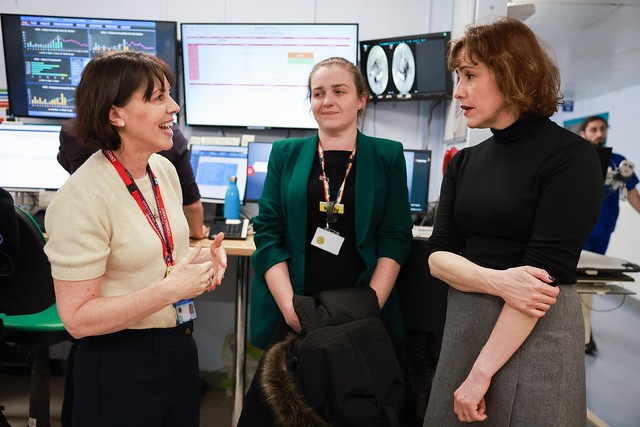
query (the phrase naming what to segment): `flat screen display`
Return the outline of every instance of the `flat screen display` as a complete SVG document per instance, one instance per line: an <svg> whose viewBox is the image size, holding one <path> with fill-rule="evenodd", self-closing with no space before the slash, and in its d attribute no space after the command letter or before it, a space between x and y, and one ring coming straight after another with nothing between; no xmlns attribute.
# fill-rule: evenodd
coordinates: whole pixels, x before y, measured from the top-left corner
<svg viewBox="0 0 640 427"><path fill-rule="evenodd" d="M404 155L406 164L409 199L412 213L417 213L426 214L428 205L428 197L429 181L431 161L431 151L427 150L422 150L404 149ZM251 202L257 202L261 196L267 172L267 169L272 143L258 141L249 143L247 175L246 201Z"/></svg>
<svg viewBox="0 0 640 427"><path fill-rule="evenodd" d="M453 85L452 76L447 67L447 57L449 48L450 32L437 33L426 34L371 40L360 42L360 67L370 92L370 99L377 101L422 100L435 99L448 99L452 97Z"/></svg>
<svg viewBox="0 0 640 427"><path fill-rule="evenodd" d="M419 213L423 214L427 213L429 181L431 160L431 151L425 150L415 150L405 149L404 153L407 170L407 182L409 193L409 199L412 213Z"/></svg>
<svg viewBox="0 0 640 427"><path fill-rule="evenodd" d="M261 142L255 141L249 143L247 177L246 201L257 202L261 196L267 172L267 169L272 143L268 142Z"/></svg>
<svg viewBox="0 0 640 427"><path fill-rule="evenodd" d="M190 160L198 187L203 201L223 204L231 176L237 176L237 185L241 203L244 203L247 181L247 166L248 146L230 146L199 144L191 144L190 149Z"/></svg>
<svg viewBox="0 0 640 427"><path fill-rule="evenodd" d="M181 24L185 112L187 125L231 126L253 128L317 128L308 100L308 76L313 66L322 60L334 56L341 56L356 64L358 49L358 24Z"/></svg>
<svg viewBox="0 0 640 427"><path fill-rule="evenodd" d="M57 190L65 183L69 175L60 165L57 160L59 141L60 126L48 125L0 125L0 187L13 190Z"/></svg>
<svg viewBox="0 0 640 427"><path fill-rule="evenodd" d="M27 15L2 14L1 20L10 110L12 115L24 117L59 118L75 118L74 99L75 89L80 79L82 71L91 58L106 51L117 50L131 50L154 54L166 61L175 75L177 60L177 22L154 21ZM177 91L174 86L171 96L176 99Z"/></svg>

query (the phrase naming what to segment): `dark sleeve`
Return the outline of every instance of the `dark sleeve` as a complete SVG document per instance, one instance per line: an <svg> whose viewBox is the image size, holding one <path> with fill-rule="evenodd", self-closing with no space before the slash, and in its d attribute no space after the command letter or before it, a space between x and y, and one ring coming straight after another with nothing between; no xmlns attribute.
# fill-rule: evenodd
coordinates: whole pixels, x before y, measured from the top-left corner
<svg viewBox="0 0 640 427"><path fill-rule="evenodd" d="M7 276L13 272L13 268L18 252L19 245L18 226L13 199L9 193L4 189L0 187L0 277Z"/></svg>
<svg viewBox="0 0 640 427"><path fill-rule="evenodd" d="M545 161L540 179L541 194L536 208L535 219L530 240L521 264L550 269L549 273L555 277L558 284L573 284L575 271L582 248L599 215L602 199L603 180L598 158L591 146L580 141L575 141L556 151Z"/></svg>
<svg viewBox="0 0 640 427"><path fill-rule="evenodd" d="M65 170L71 174L74 172L97 150L83 144L75 135L73 128L74 119L63 121L59 137L60 144L57 159L59 163Z"/></svg>
<svg viewBox="0 0 640 427"><path fill-rule="evenodd" d="M388 192L381 223L376 232L376 252L379 257L387 257L394 260L402 266L408 255L411 247L413 223L411 217L408 192L406 166L401 144L398 142L390 161L387 186Z"/></svg>
<svg viewBox="0 0 640 427"><path fill-rule="evenodd" d="M448 163L443 177L437 209L433 232L429 239L429 254L438 251L445 251L460 254L464 247L464 241L463 236L456 224L454 214L454 210L457 192L457 175L462 165L465 153L464 149L454 155Z"/></svg>
<svg viewBox="0 0 640 427"><path fill-rule="evenodd" d="M172 126L173 134L173 145L171 149L159 153L171 161L175 168L179 178L183 199L183 205L189 205L200 200L201 196L198 188L190 161L190 152L188 149L188 140L176 125Z"/></svg>
<svg viewBox="0 0 640 427"><path fill-rule="evenodd" d="M286 156L283 152L286 142L280 141L273 144L268 164L268 169L264 184L262 195L259 201L259 213L254 219L253 224L255 233L254 237L256 248L252 258L256 275L263 275L273 266L291 257L286 241L286 220L282 205L282 191L281 193L284 165Z"/></svg>

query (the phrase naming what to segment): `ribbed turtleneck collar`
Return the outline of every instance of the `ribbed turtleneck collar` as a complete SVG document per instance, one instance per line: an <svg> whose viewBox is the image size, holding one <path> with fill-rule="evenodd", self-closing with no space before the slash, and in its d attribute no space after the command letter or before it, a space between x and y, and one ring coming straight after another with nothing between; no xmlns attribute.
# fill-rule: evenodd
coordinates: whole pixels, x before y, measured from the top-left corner
<svg viewBox="0 0 640 427"><path fill-rule="evenodd" d="M532 117L522 117L508 127L502 130L490 129L494 136L494 140L497 142L506 143L513 143L528 136L536 130L550 122L548 118Z"/></svg>

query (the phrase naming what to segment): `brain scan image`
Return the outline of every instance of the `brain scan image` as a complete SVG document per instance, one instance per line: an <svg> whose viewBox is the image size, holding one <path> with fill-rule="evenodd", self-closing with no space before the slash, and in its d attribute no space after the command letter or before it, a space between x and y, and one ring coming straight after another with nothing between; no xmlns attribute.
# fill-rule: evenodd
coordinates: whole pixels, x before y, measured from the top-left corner
<svg viewBox="0 0 640 427"><path fill-rule="evenodd" d="M368 57L366 66L368 83L371 90L375 95L381 95L385 90L387 86L389 78L389 70L386 56L383 48L377 45L371 49Z"/></svg>
<svg viewBox="0 0 640 427"><path fill-rule="evenodd" d="M415 76L415 60L412 52L409 46L405 43L400 43L395 49L392 62L392 75L393 81L398 90L402 94L408 94L414 84Z"/></svg>

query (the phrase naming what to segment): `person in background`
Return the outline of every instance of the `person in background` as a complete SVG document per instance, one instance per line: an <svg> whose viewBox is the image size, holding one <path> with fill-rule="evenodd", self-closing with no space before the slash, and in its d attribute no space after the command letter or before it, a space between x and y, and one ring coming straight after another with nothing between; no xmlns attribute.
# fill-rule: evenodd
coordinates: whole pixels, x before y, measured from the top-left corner
<svg viewBox="0 0 640 427"><path fill-rule="evenodd" d="M604 255L608 247L611 235L615 228L619 212L620 191L610 185L604 185L604 195L598 220L591 233L585 245L584 250ZM579 134L597 148L605 146L607 137L608 123L603 117L595 115L585 118L579 127ZM587 325L585 333L585 353L592 355L598 350L590 326L592 295L588 295L583 299L586 305L585 320ZM640 194L637 188L639 180L634 172L622 185L626 188L626 198L631 206L640 214ZM619 154L611 153L610 167L614 172L626 158Z"/></svg>
<svg viewBox="0 0 640 427"><path fill-rule="evenodd" d="M254 220L256 251L252 257L255 273L251 291L251 342L259 348L267 348L285 338L289 331L301 332L301 325L292 301L294 294L312 296L321 291L359 286L369 286L375 291L384 320L396 334L401 334L401 316L398 296L393 287L400 268L410 250L412 225L402 144L395 141L365 136L357 130L358 118L363 115L368 95L362 75L356 66L343 58L334 57L323 60L313 67L308 82L311 109L318 126L318 134L312 137L277 141L273 144L258 214ZM262 362L248 391L239 421L240 426L274 426L274 416L259 384ZM321 243L324 238L338 249L333 253Z"/></svg>
<svg viewBox="0 0 640 427"><path fill-rule="evenodd" d="M183 198L183 209L189 225L190 237L194 239L202 239L206 237L206 228L204 224L204 213L199 191L194 175L189 156L188 141L176 125L172 123L171 128L173 132L173 145L167 150L160 151L159 154L169 159L176 169L180 182ZM59 138L60 144L57 159L61 166L72 175L97 149L79 141L73 129L75 119L63 121Z"/></svg>
<svg viewBox="0 0 640 427"><path fill-rule="evenodd" d="M586 425L586 400L582 315L574 275L582 247L598 215L603 180L597 154L577 135L550 121L561 99L559 70L527 25L515 19L501 18L492 23L469 26L461 38L453 42L448 63L459 79L454 93L470 128L490 128L493 135L482 143L462 150L451 159L444 175L437 215L429 245L429 266L432 275L450 284L443 343L423 426L451 426L483 421L483 425Z"/></svg>
<svg viewBox="0 0 640 427"><path fill-rule="evenodd" d="M199 423L200 384L197 348L192 336L193 320L188 314L193 304L192 299L219 286L226 268L226 253L221 245L223 234L218 235L209 249L189 248L189 229L182 207L182 195L177 173L170 161L154 153L171 148L173 117L180 109L168 92L175 79L166 63L153 55L126 51L105 53L92 59L85 68L75 94L77 118L74 129L80 141L97 149L57 192L47 211L45 222L49 237L44 249L51 263L59 315L68 332L81 340L75 357L73 425L146 426L179 425L197 427Z"/></svg>

